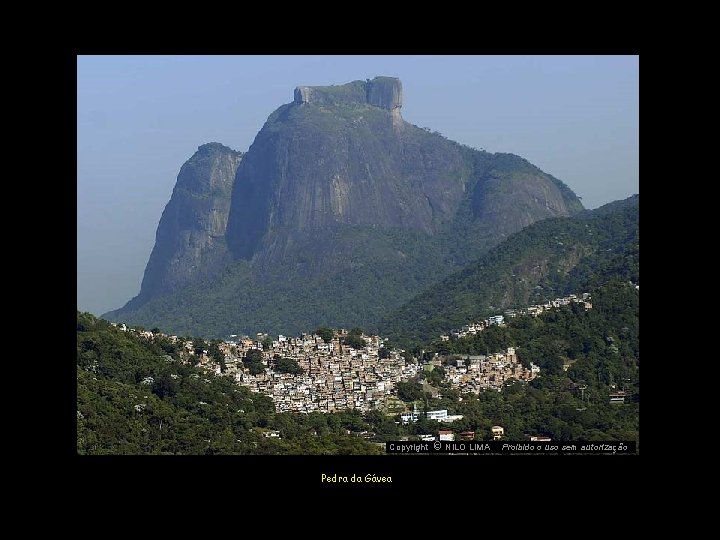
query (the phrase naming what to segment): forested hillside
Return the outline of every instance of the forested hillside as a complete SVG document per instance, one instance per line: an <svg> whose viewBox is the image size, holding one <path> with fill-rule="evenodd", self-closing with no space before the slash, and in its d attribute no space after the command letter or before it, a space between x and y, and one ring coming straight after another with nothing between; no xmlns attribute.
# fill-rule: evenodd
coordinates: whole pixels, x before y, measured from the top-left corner
<svg viewBox="0 0 720 540"><path fill-rule="evenodd" d="M383 453L381 449L359 438L347 435L346 430L354 428L363 418L357 413L293 415L275 413L271 399L238 386L230 379L209 374L184 361L184 352L166 338L147 340L132 332L125 332L89 314L77 312L77 450L79 454L363 454ZM279 430L281 438L268 438L262 435L269 430Z"/></svg>
<svg viewBox="0 0 720 540"><path fill-rule="evenodd" d="M449 386L436 371L444 372L442 366L427 373L425 379L437 387L443 398L427 400L428 408L447 408L451 414L463 414L464 418L451 424L454 431L473 430L488 439L492 425L502 425L509 440L526 440L529 435L544 435L556 440L639 440L639 290L624 280L612 279L603 285L592 289L592 308L586 311L578 304L551 310L537 317L527 316L512 318L506 326L492 326L476 335L444 342L439 339L422 347L427 359L438 353L446 364L470 354L487 354L515 347L519 358L527 367L531 362L541 367L540 376L527 384L516 382L505 387L502 392L484 391L478 395L460 394ZM610 403L609 394L623 389L626 393L625 404ZM421 433L428 428L426 420L413 428Z"/></svg>
<svg viewBox="0 0 720 540"><path fill-rule="evenodd" d="M574 217L549 219L538 222L515 234L463 270L428 288L398 310L389 314L380 325L380 332L399 344L412 345L431 339L450 330L492 314L500 314L506 309L524 307L570 293L583 292L612 278L621 278L639 285L639 195L619 201Z"/></svg>

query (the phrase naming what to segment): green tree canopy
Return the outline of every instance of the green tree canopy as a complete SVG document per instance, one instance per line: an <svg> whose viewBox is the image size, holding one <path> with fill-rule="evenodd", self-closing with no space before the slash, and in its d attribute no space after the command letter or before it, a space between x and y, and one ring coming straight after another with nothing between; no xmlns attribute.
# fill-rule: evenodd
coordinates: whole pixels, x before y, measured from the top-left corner
<svg viewBox="0 0 720 540"><path fill-rule="evenodd" d="M274 370L284 373L297 374L302 374L304 371L300 366L296 360L289 358L278 358L273 360Z"/></svg>
<svg viewBox="0 0 720 540"><path fill-rule="evenodd" d="M325 343L329 343L333 339L334 335L334 331L332 329L325 327L319 327L314 333L322 338Z"/></svg>
<svg viewBox="0 0 720 540"><path fill-rule="evenodd" d="M406 402L411 402L423 399L423 394L422 385L417 382L399 382L396 386L399 399Z"/></svg>
<svg viewBox="0 0 720 540"><path fill-rule="evenodd" d="M347 345L356 349L361 349L365 347L366 343L364 339L359 335L355 334L350 334L345 337L343 342Z"/></svg>

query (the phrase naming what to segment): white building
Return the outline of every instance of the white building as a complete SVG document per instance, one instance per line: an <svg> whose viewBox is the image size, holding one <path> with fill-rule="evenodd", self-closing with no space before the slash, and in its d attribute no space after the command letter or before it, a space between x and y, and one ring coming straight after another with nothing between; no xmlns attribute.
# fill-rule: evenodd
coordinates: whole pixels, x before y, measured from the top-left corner
<svg viewBox="0 0 720 540"><path fill-rule="evenodd" d="M432 411L428 411L427 414L427 418L430 420L435 420L442 421L446 419L448 415L446 410L436 410Z"/></svg>

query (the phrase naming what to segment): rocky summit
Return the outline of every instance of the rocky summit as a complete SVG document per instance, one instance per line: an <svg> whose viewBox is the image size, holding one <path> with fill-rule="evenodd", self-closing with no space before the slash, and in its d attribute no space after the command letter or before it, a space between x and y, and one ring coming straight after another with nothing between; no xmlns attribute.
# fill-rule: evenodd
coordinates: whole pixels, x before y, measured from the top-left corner
<svg viewBox="0 0 720 540"><path fill-rule="evenodd" d="M219 143L208 143L199 147L197 152L182 166L170 201L163 212L156 234L156 241L146 268L140 294L127 306L140 305L154 296L171 293L217 271L229 261L225 235L230 207L231 192L237 168L243 155Z"/></svg>
<svg viewBox="0 0 720 540"><path fill-rule="evenodd" d="M469 148L402 119L403 87L398 78L380 77L336 86L297 86L292 101L272 112L245 155L216 143L204 145L181 169L174 192L162 216L139 295L117 311L105 315L112 320L157 326L169 331L221 337L233 333L265 331L292 334L322 325L372 328L390 311L483 253L509 235L544 218L574 215L584 208L568 186L514 154L494 154Z"/></svg>

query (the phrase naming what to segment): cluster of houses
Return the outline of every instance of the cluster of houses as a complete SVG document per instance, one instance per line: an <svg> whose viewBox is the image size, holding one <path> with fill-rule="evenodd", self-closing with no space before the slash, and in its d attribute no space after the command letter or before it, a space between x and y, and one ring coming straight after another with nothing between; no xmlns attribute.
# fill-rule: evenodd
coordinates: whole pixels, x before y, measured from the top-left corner
<svg viewBox="0 0 720 540"><path fill-rule="evenodd" d="M192 340L181 343L187 352L185 362L192 356L200 368L221 375L233 377L237 383L255 392L266 394L272 398L278 412L329 412L348 409L370 410L380 408L392 394L397 383L415 377L422 367L415 363L407 362L399 351L385 351L384 358L380 358L380 351L385 340L377 336L361 336L364 346L352 347L344 342L348 334L346 330L334 331L332 338L327 342L320 335L304 333L297 337L278 336L277 340L270 340L266 334L259 333L254 337L232 335L218 346L225 359L222 365L210 357L206 351L196 356ZM464 393L476 393L486 389L501 390L508 380L529 381L536 377L541 369L532 364L528 370L518 361L514 348L508 348L506 352L489 355L467 356L446 367L446 378L452 386ZM527 314L536 316L546 310L576 302L588 309L592 308L589 293L574 294L520 310L507 310L505 316L512 317ZM503 325L506 318L502 315L496 315L441 336L442 341L476 334L491 325ZM273 363L275 358L293 359L302 369L302 373L288 373L276 370ZM254 374L242 360L253 349L260 353L263 370ZM123 324L113 324L122 330L136 333L145 339L153 339L154 333L147 331L138 331ZM443 411L429 411L433 418L445 422L452 422L455 418ZM406 413L402 422L417 421L417 413ZM161 334L176 344L183 338Z"/></svg>
<svg viewBox="0 0 720 540"><path fill-rule="evenodd" d="M360 336L365 346L358 348L342 343L349 333L345 330L336 331L328 343L320 335L303 333L298 337L279 336L268 343L268 334L259 333L254 337L232 335L218 346L224 357L224 365L219 364L205 350L196 355L194 343L173 335L157 334L175 343L180 342L186 353L182 362L187 363L192 359L200 369L220 375L233 377L238 384L271 397L278 412L329 412L348 409L358 409L363 412L381 407L394 390L396 384L416 376L421 368L418 364L405 361L400 351L387 351L386 358L380 358L380 350L385 340L377 336ZM293 359L303 371L300 375L274 370L273 358ZM253 349L262 355L263 371L253 375L242 359ZM111 323L121 330L134 333L151 341L156 335L149 331L139 331L124 324Z"/></svg>
<svg viewBox="0 0 720 540"><path fill-rule="evenodd" d="M423 367L416 363L406 361L401 351L383 350L384 358L380 358L384 340L378 336L361 336L364 346L356 348L344 343L349 332L339 329L327 343L320 335L303 333L298 337L279 336L271 341L266 334L258 333L254 338L234 335L218 346L225 359L222 365L208 355L208 350L196 355L194 343L172 335L159 334L174 343L180 342L186 352L182 363L191 361L208 372L231 377L240 385L271 397L278 412L329 412L348 409L358 409L363 412L380 408L393 393L397 383L415 377ZM468 355L453 360L445 366L445 379L462 393L476 393L489 389L500 391L510 379L528 382L539 374L541 368L531 363L527 369L519 361L514 348L510 347L506 351L487 355ZM571 295L518 310L511 310L465 326L440 337L442 341L477 334L492 325L503 325L505 319L523 315L537 316L547 310L575 303L581 304L585 309L592 309L590 294ZM456 432L442 428L436 435L419 435L425 441L475 440L475 431ZM264 370L254 375L242 359L253 349L259 352ZM303 373L288 373L275 370L275 358L287 358L297 362ZM446 423L461 419L463 415L449 415L445 409L426 412L428 418ZM145 339L154 339L155 333L130 328L123 324L111 323L121 330L134 333ZM400 415L403 424L419 421L419 414L416 408ZM614 391L609 397L611 403L625 403L625 391ZM504 427L492 426L492 439L499 440L504 437ZM266 430L262 435L269 438L280 437L280 431ZM530 441L551 441L549 437L539 435L530 437ZM371 439L374 433L358 432L353 434ZM431 362L440 364L440 358Z"/></svg>
<svg viewBox="0 0 720 540"><path fill-rule="evenodd" d="M244 338L226 341L220 349L225 355L225 374L234 377L238 384L248 387L252 391L265 394L272 398L278 412L328 412L347 409L357 409L367 411L381 407L398 382L406 380L416 375L419 368L417 364L406 362L398 351L388 351L387 358L380 358L380 351L384 340L377 336L361 336L365 346L357 349L342 342L348 333L344 330L339 330L328 343L320 335L308 334L290 338L281 335L263 348L264 335L258 335L256 339ZM254 375L241 360L252 349L261 351L264 370ZM287 358L295 361L304 371L300 374L284 373L274 369L272 360L276 357Z"/></svg>
<svg viewBox="0 0 720 540"><path fill-rule="evenodd" d="M461 441L476 440L476 432L469 430L456 433L452 430L446 429L441 429L436 436L432 434L423 434L418 436L421 441L433 441L437 440L442 441L454 441L459 440ZM491 428L490 430L493 440L501 440L504 436L504 427L496 425ZM531 437L531 440L550 440L550 438L542 437Z"/></svg>
<svg viewBox="0 0 720 540"><path fill-rule="evenodd" d="M454 365L445 366L445 377L453 387L464 393L478 393L482 390L489 389L501 391L504 385L511 379L527 382L535 378L540 373L540 368L531 362L529 369L524 367L519 360L514 347L510 347L503 353L497 353L489 355L468 355L464 358L454 359Z"/></svg>
<svg viewBox="0 0 720 540"><path fill-rule="evenodd" d="M580 295L572 294L568 296L554 299L542 304L537 304L521 309L514 309L506 310L503 315L495 315L480 321L466 325L459 329L452 330L449 334L440 335L441 341L449 341L451 337L457 339L477 334L492 325L496 325L500 326L504 325L505 317L512 318L521 315L528 315L536 317L545 311L550 309L568 305L572 303L577 303L582 305L586 309L592 309L591 297L589 293L583 293Z"/></svg>
<svg viewBox="0 0 720 540"><path fill-rule="evenodd" d="M266 334L258 333L254 338L233 336L218 346L225 359L222 366L204 351L196 356L193 342L188 340L181 343L186 352L184 363L193 358L198 367L214 374L233 377L238 384L271 397L278 412L330 412L348 409L358 409L363 412L381 407L392 394L397 383L415 377L422 368L419 364L409 362L397 351L386 351L385 358L380 358L380 351L385 340L377 336L361 336L365 347L355 348L343 343L347 330L336 331L328 343L320 335L303 333L298 337L279 336L270 342ZM508 348L506 352L489 355L467 356L446 367L446 378L452 386L464 393L478 392L485 389L500 390L509 379L531 381L541 370L532 364L528 370L519 362L513 348ZM273 358L288 358L295 361L303 371L299 374L281 372L274 368ZM261 353L263 370L254 375L242 360L253 349ZM460 415L448 415L446 410L428 411L428 418L449 423L463 417ZM152 339L155 334L112 323L121 330L135 333L146 339ZM402 415L403 423L418 421L417 410ZM176 344L183 338L160 334Z"/></svg>

